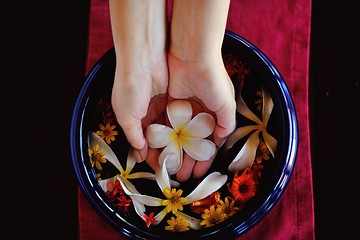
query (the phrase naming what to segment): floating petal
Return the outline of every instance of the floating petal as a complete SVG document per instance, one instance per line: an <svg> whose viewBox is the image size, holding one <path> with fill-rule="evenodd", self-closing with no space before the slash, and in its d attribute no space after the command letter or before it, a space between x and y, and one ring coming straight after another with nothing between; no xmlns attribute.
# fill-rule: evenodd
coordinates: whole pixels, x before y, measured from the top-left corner
<svg viewBox="0 0 360 240"><path fill-rule="evenodd" d="M166 166L167 162L173 154L170 154L165 157L165 158L162 165L161 165L159 170L156 173L156 180L158 184L158 185L162 190L167 189L165 188L171 189L170 183L170 179L168 174Z"/></svg>
<svg viewBox="0 0 360 240"><path fill-rule="evenodd" d="M206 177L187 197L186 195L186 203L184 204L189 204L193 202L204 198L208 196L219 189L220 188L226 183L228 177L224 174L222 174L218 172L213 172Z"/></svg>
<svg viewBox="0 0 360 240"><path fill-rule="evenodd" d="M125 171L129 173L130 173L133 168L134 167L136 163L141 161L139 154L135 154L135 150L132 148L130 148L128 152L126 165L126 169Z"/></svg>
<svg viewBox="0 0 360 240"><path fill-rule="evenodd" d="M161 211L154 217L154 218L158 221L152 224L156 225L159 224L164 218L167 214L168 212L167 213L166 208L165 208Z"/></svg>
<svg viewBox="0 0 360 240"><path fill-rule="evenodd" d="M236 102L237 102L237 111L249 119L255 122L259 125L262 126L263 124L261 120L250 110L246 104L241 96L239 96L239 97Z"/></svg>
<svg viewBox="0 0 360 240"><path fill-rule="evenodd" d="M262 135L264 139L264 141L269 150L273 157L274 157L274 154L276 150L277 144L277 140L273 137L265 130L262 133Z"/></svg>
<svg viewBox="0 0 360 240"><path fill-rule="evenodd" d="M228 169L230 172L234 172L237 170L241 171L247 167L251 167L254 161L256 155L256 151L259 144L259 139L258 135L260 131L261 130L258 130L251 134L242 148L234 159L229 166Z"/></svg>
<svg viewBox="0 0 360 240"><path fill-rule="evenodd" d="M262 88L263 101L264 107L263 105L262 117L262 121L265 127L266 126L267 126L272 110L274 105L271 97L268 91L264 88Z"/></svg>
<svg viewBox="0 0 360 240"><path fill-rule="evenodd" d="M110 183L112 184L116 181L117 177L115 175L114 177L106 179L100 180L99 179L99 183L104 192L107 192L108 190L110 191L113 189L107 185Z"/></svg>
<svg viewBox="0 0 360 240"><path fill-rule="evenodd" d="M228 149L232 148L234 144L242 138L247 135L252 131L257 129L260 127L257 125L249 125L247 126L241 127L236 129L227 139L225 143L225 148Z"/></svg>
<svg viewBox="0 0 360 240"><path fill-rule="evenodd" d="M163 199L146 195L143 195L139 193L133 192L130 191L124 183L123 179L119 178L121 179L119 179L125 193L134 200L135 200L145 205L152 206L161 206Z"/></svg>

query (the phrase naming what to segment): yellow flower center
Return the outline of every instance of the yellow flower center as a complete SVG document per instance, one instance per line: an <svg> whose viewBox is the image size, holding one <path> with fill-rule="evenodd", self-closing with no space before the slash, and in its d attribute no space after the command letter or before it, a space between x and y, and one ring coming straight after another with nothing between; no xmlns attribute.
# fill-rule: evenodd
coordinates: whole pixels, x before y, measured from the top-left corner
<svg viewBox="0 0 360 240"><path fill-rule="evenodd" d="M121 173L120 176L122 179L127 179L129 177L129 173L125 171Z"/></svg>
<svg viewBox="0 0 360 240"><path fill-rule="evenodd" d="M180 146L187 142L187 139L189 136L190 135L188 131L185 131L185 126L181 126L179 127L173 131L171 135L171 139L176 143L176 145Z"/></svg>

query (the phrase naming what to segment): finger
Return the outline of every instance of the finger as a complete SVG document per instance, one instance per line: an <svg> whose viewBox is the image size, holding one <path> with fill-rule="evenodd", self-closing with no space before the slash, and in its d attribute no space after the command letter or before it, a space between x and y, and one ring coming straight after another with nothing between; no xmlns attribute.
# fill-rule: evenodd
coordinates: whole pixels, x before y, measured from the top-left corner
<svg viewBox="0 0 360 240"><path fill-rule="evenodd" d="M193 168L195 164L195 160L191 158L188 154L184 153L183 158L183 162L181 167L177 173L176 176L178 181L182 182L187 181L190 177L192 173Z"/></svg>
<svg viewBox="0 0 360 240"><path fill-rule="evenodd" d="M159 158L160 152L158 149L148 148L148 151L146 160L145 160L150 167L155 171L158 171L160 167L159 165L158 158Z"/></svg>
<svg viewBox="0 0 360 240"><path fill-rule="evenodd" d="M193 174L194 178L200 178L204 176L211 166L215 158L217 151L215 153L209 160L205 161L196 161L196 163L193 170Z"/></svg>
<svg viewBox="0 0 360 240"><path fill-rule="evenodd" d="M148 150L148 145L146 141L145 144L145 145L142 149L138 150L140 157L141 161L143 161L147 158Z"/></svg>
<svg viewBox="0 0 360 240"><path fill-rule="evenodd" d="M234 130L236 126L236 105L235 101L228 101L230 102L223 107L219 109L216 113L217 120L217 124L214 130L214 143L219 147L221 147L225 140Z"/></svg>
<svg viewBox="0 0 360 240"><path fill-rule="evenodd" d="M146 140L144 136L141 122L135 119L131 119L133 120L125 121L119 121L119 123L122 127L123 130L130 145L134 148L139 151L142 160L146 159L146 149L145 151L146 145Z"/></svg>

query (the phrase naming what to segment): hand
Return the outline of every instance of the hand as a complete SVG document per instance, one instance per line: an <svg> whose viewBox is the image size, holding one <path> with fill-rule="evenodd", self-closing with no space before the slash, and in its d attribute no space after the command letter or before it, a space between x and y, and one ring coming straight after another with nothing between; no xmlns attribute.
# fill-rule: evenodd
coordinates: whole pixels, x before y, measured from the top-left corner
<svg viewBox="0 0 360 240"><path fill-rule="evenodd" d="M234 94L234 87L226 71L221 55L217 58L211 58L203 60L189 61L178 58L170 52L168 56L169 74L169 88L168 92L170 97L177 99L193 99L197 103L194 112L208 112L214 115L217 123L213 134L213 140L217 147L221 147L227 137L235 128L236 120L235 122L236 104ZM184 181L190 178L192 172L195 178L202 177L210 167L215 157L216 153L207 161L196 161L185 154L183 164L181 168L177 173L177 180Z"/></svg>
<svg viewBox="0 0 360 240"><path fill-rule="evenodd" d="M117 61L118 66L116 67L114 83L112 93L112 106L118 122L122 128L130 145L134 148L139 155L141 160L147 159L147 143L143 133L143 130L161 116L160 115L165 111L167 99L168 71L165 57L156 64L151 65L149 64L145 67L139 63L135 64L128 64ZM120 69L125 69L128 71L123 71Z"/></svg>

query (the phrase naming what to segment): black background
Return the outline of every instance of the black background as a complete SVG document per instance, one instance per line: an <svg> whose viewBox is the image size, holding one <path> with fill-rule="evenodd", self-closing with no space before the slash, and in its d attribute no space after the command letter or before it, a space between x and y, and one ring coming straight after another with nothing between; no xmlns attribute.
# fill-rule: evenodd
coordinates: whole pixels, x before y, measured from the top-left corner
<svg viewBox="0 0 360 240"><path fill-rule="evenodd" d="M2 60L1 81L1 150L0 157L1 215L0 233L8 239L20 239L24 238L53 240L58 239L77 239L77 182L70 157L69 140L69 129L73 106L84 79L90 1L72 0L74 1L9 1L1 7L1 56ZM313 169L316 239L348 239L356 234L355 227L358 223L357 219L359 199L358 195L360 148L359 113L360 109L359 44L360 24L359 13L354 3L343 1L325 1L313 0L310 69L310 125Z"/></svg>

